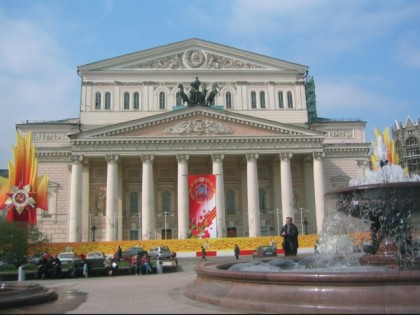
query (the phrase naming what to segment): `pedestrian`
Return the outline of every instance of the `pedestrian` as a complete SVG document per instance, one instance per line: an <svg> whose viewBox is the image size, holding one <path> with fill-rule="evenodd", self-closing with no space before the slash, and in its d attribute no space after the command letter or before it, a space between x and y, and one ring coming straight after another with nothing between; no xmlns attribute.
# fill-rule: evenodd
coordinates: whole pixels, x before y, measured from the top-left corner
<svg viewBox="0 0 420 315"><path fill-rule="evenodd" d="M295 256L297 255L298 243L298 230L297 226L292 223L292 218L287 216L286 220L286 224L282 227L280 233L283 238L283 248L285 252L285 256Z"/></svg>
<svg viewBox="0 0 420 315"><path fill-rule="evenodd" d="M149 257L147 253L144 253L143 257L141 258L141 262L142 268L144 268L146 274L152 273L152 270L150 265L150 261ZM159 263L159 262L160 261L156 262Z"/></svg>
<svg viewBox="0 0 420 315"><path fill-rule="evenodd" d="M89 277L88 276L88 262L84 254L83 253L79 255L80 259L80 266L84 267L83 268L83 273L82 273L85 278Z"/></svg>
<svg viewBox="0 0 420 315"><path fill-rule="evenodd" d="M52 269L52 277L55 278L60 278L61 276L61 261L58 256L59 255L54 255L54 257L51 261Z"/></svg>
<svg viewBox="0 0 420 315"><path fill-rule="evenodd" d="M113 272L113 261L111 256L107 256L104 261L104 268L106 272L109 276L112 276Z"/></svg>
<svg viewBox="0 0 420 315"><path fill-rule="evenodd" d="M141 259L139 254L137 254L133 256L131 260L131 265L133 269L135 274L137 275L141 275Z"/></svg>
<svg viewBox="0 0 420 315"><path fill-rule="evenodd" d="M206 250L204 246L205 245L201 245L201 252L202 256L201 261L207 261L206 256Z"/></svg>
<svg viewBox="0 0 420 315"><path fill-rule="evenodd" d="M239 259L240 249L237 243L236 245L235 243L234 252L236 259Z"/></svg>
<svg viewBox="0 0 420 315"><path fill-rule="evenodd" d="M122 256L122 250L120 246L118 246L117 254L118 256L118 261L120 261Z"/></svg>

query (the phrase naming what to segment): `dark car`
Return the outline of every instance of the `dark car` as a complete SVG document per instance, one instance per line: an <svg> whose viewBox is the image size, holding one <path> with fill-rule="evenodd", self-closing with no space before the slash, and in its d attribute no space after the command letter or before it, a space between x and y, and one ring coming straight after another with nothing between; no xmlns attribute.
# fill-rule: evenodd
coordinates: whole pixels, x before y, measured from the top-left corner
<svg viewBox="0 0 420 315"><path fill-rule="evenodd" d="M253 254L253 258L258 257L272 257L277 256L277 252L275 251L274 247L270 246L257 246L254 251Z"/></svg>
<svg viewBox="0 0 420 315"><path fill-rule="evenodd" d="M138 254L141 256L148 252L146 251L140 246L135 246L137 247L131 247L122 251L121 261L130 261L132 257ZM118 261L118 252L116 252L113 257L114 261Z"/></svg>
<svg viewBox="0 0 420 315"><path fill-rule="evenodd" d="M32 255L33 256L28 257L27 262L30 263L35 264L33 265L38 265L39 261L43 256L45 254L41 253L36 253Z"/></svg>

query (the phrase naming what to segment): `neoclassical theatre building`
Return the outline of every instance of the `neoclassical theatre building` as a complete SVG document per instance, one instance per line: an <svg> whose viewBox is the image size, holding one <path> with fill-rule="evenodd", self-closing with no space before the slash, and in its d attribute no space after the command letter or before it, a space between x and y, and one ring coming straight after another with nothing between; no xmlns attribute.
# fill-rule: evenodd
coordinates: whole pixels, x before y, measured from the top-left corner
<svg viewBox="0 0 420 315"><path fill-rule="evenodd" d="M37 219L40 229L47 234L52 242L170 239L184 239L189 237L189 201L188 176L215 174L216 188L215 192L217 237L231 237L277 235L287 216L292 216L302 233L313 234L320 232L324 216L324 192L348 185L349 179L360 177L368 165L370 144L366 143L365 134L366 122L355 119L326 119L317 116L314 81L306 66L199 39L190 39L80 66L76 72L81 77L80 117L54 121L17 123L17 129L24 135L31 130L33 145L37 147L38 175L49 174L48 211L39 210Z"/></svg>

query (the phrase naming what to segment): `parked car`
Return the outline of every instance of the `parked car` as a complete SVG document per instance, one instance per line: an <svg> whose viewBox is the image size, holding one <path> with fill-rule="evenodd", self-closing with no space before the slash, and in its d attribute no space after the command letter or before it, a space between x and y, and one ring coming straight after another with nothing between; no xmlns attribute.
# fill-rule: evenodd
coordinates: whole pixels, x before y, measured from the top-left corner
<svg viewBox="0 0 420 315"><path fill-rule="evenodd" d="M70 266L76 261L79 259L76 253L72 252L63 252L58 254L58 258L59 258L62 264L66 265L70 265Z"/></svg>
<svg viewBox="0 0 420 315"><path fill-rule="evenodd" d="M148 252L142 248L144 247L138 246L134 247L131 247L122 251L121 261L130 261L132 256L138 254L141 256ZM113 257L114 261L118 261L118 252L116 252Z"/></svg>
<svg viewBox="0 0 420 315"><path fill-rule="evenodd" d="M253 258L258 257L272 257L277 256L277 253L272 246L257 246L254 251L253 254Z"/></svg>
<svg viewBox="0 0 420 315"><path fill-rule="evenodd" d="M33 256L28 257L27 262L30 263L35 264L33 265L38 265L40 258L43 257L44 253L36 253L32 255Z"/></svg>
<svg viewBox="0 0 420 315"><path fill-rule="evenodd" d="M106 255L102 252L88 252L86 256L86 258L87 260L92 259L103 259L103 261L106 257Z"/></svg>
<svg viewBox="0 0 420 315"><path fill-rule="evenodd" d="M171 251L170 250L167 246L157 246L152 248L148 251L148 255L149 255L151 259L158 259L162 260L171 259L172 255Z"/></svg>

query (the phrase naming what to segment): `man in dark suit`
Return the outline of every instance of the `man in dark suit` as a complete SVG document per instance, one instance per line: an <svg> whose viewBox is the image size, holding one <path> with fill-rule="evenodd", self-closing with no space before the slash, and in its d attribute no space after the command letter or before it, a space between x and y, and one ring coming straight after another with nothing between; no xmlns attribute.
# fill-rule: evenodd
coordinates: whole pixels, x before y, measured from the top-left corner
<svg viewBox="0 0 420 315"><path fill-rule="evenodd" d="M286 224L282 227L280 233L283 238L283 248L285 252L285 256L295 256L297 255L298 243L298 230L297 226L292 223L292 218L287 216L286 220Z"/></svg>

